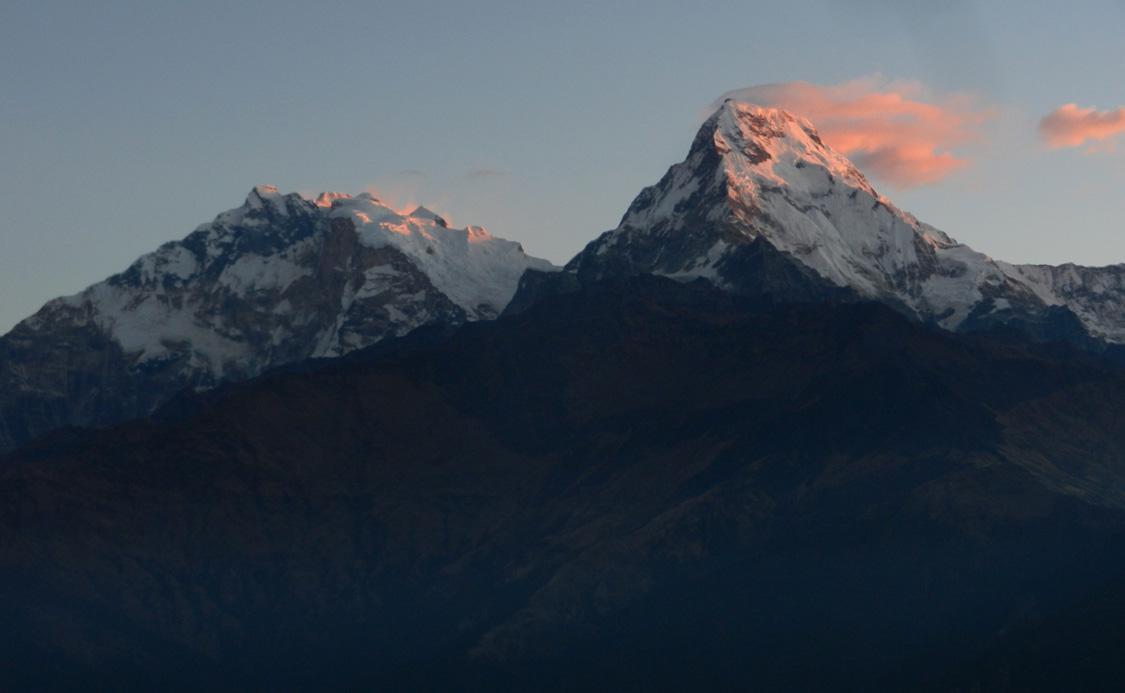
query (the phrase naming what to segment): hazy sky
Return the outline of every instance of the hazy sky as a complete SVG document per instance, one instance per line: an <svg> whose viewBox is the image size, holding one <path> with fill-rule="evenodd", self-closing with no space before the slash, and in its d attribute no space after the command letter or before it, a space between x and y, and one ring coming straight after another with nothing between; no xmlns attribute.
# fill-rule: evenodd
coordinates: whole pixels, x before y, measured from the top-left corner
<svg viewBox="0 0 1125 693"><path fill-rule="evenodd" d="M615 226L634 196L684 157L709 104L732 90L803 113L854 160L893 203L983 252L1013 262L1104 264L1125 262L1125 49L1125 0L1080 3L865 0L574 2L411 0L407 2L77 2L8 0L0 8L0 333L56 295L70 294L125 268L137 257L238 205L257 183L303 193L371 191L396 207L424 203L458 226L481 225L494 235L520 241L528 252L561 264L601 232Z"/></svg>

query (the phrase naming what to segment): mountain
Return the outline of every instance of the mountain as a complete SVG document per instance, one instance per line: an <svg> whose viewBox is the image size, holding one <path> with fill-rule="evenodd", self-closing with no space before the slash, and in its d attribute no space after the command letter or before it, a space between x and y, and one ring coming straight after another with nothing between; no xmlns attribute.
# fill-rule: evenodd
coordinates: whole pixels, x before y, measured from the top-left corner
<svg viewBox="0 0 1125 693"><path fill-rule="evenodd" d="M195 411L124 424L78 437L60 431L0 460L0 684L7 690L79 689L294 690L912 690L934 681L989 680L997 639L1024 626L1042 629L1125 578L1125 371L1066 344L1006 343L931 329L878 304L779 303L649 276L594 281L499 320L467 324L428 345L368 350L227 387ZM1111 664L1092 656L1062 662L1054 673ZM1111 623L1089 639L1112 644L1125 629Z"/></svg>
<svg viewBox="0 0 1125 693"><path fill-rule="evenodd" d="M1125 546L1125 369L1102 355L1123 342L1121 268L1022 267L991 260L898 210L798 117L731 101L704 124L685 160L635 200L618 228L599 237L560 271L473 227L457 231L424 207L403 216L368 196L323 195L314 201L258 187L243 205L77 296L55 300L0 340L0 421L8 446L46 432L0 457L0 686L5 690L947 690L1119 688Z"/></svg>
<svg viewBox="0 0 1125 693"><path fill-rule="evenodd" d="M782 301L881 301L915 320L957 331L1013 329L1040 340L1064 339L1090 350L1125 358L1125 264L1100 268L1014 265L990 259L907 214L879 195L846 159L825 145L809 122L786 113L729 100L700 129L685 160L635 199L617 228L596 238L559 273L550 263L525 256L519 244L493 238L476 226L452 230L442 217L422 207L402 215L365 194L354 197L327 192L314 201L263 186L252 191L243 206L137 260L129 269L74 296L55 299L0 339L0 451L9 450L42 433L66 426L99 426L147 414L185 387L206 389L304 359L339 356L426 324L454 325L523 310L542 297L602 278L651 273L684 281L703 279L724 290Z"/></svg>
<svg viewBox="0 0 1125 693"><path fill-rule="evenodd" d="M184 387L209 388L222 382L250 377L276 366L310 358L338 356L429 323L456 324L498 316L510 300L525 269L552 270L551 263L527 256L519 244L492 237L479 227L449 228L444 219L423 207L402 215L366 193L353 197L329 192L312 201L295 194L281 195L272 187L255 187L242 206L222 214L185 237L138 259L125 271L72 296L55 299L0 339L0 451L10 449L42 432L65 426L96 426L145 415Z"/></svg>
<svg viewBox="0 0 1125 693"><path fill-rule="evenodd" d="M915 319L954 331L975 331L1003 325L1017 326L1037 338L1068 339L1096 349L1125 342L1125 265L1095 268L1073 266L1015 265L991 259L900 210L876 192L854 165L823 142L810 122L788 113L728 99L701 127L684 162L672 166L659 183L640 192L617 227L594 240L565 267L583 280L648 272L685 281L701 277L726 290L793 298L848 293L858 299L880 301Z"/></svg>

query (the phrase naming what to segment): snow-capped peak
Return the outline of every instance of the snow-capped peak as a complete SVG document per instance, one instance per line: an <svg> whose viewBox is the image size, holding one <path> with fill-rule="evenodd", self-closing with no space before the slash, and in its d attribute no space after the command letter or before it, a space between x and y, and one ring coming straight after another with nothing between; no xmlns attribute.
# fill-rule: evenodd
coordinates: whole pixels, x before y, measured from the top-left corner
<svg viewBox="0 0 1125 693"><path fill-rule="evenodd" d="M424 207L419 207L404 216L369 195L360 195L354 198L341 197L333 201L329 217L333 219L348 219L352 221L362 242L371 247L391 246L410 257L420 267L424 267L434 285L473 316L482 311L481 317L498 314L511 298L524 270L528 268L547 270L554 268L549 262L526 256L520 244L491 236L479 227L451 228L442 217Z"/></svg>
<svg viewBox="0 0 1125 693"><path fill-rule="evenodd" d="M354 197L326 191L312 201L296 193L280 194L273 186L256 186L240 206L223 213L181 241L171 242L136 260L128 270L73 296L55 300L23 324L33 330L51 329L52 323L78 320L91 323L119 347L132 367L182 369L185 384L210 384L224 378L251 375L273 365L311 356L339 355L430 322L459 322L495 317L507 306L525 269L554 270L550 262L525 255L519 243L491 237L479 227L449 228L443 218L423 207L403 215L365 192Z"/></svg>
<svg viewBox="0 0 1125 693"><path fill-rule="evenodd" d="M315 199L315 204L319 207L331 207L335 200L348 197L347 195L335 192L323 192Z"/></svg>
<svg viewBox="0 0 1125 693"><path fill-rule="evenodd" d="M0 401L0 451L58 425L101 425L148 413L185 387L206 387L259 374L269 368L310 358L338 356L429 324L453 325L497 317L511 300L526 269L553 270L552 263L526 255L519 243L492 237L479 227L450 228L443 218L422 206L407 214L388 207L371 194L324 193L311 200L296 193L283 194L271 186L254 187L240 206L222 213L181 240L169 242L133 262L127 270L72 296L54 299L0 340L0 351L9 355L6 397ZM13 411L49 411L51 416L10 428Z"/></svg>
<svg viewBox="0 0 1125 693"><path fill-rule="evenodd" d="M792 186L796 180L810 178L805 170L809 164L817 165L830 175L851 186L877 196L867 180L850 161L824 144L813 125L807 120L783 110L764 108L754 104L727 99L709 120L712 125L714 146L729 163L752 169L761 178ZM812 177L808 184L821 184L817 177ZM709 129L705 123L703 130Z"/></svg>
<svg viewBox="0 0 1125 693"><path fill-rule="evenodd" d="M275 187L267 185L260 185L253 188L241 206L223 213L216 218L215 222L233 226L240 225L258 225L290 214L290 202L300 206L308 206L309 202L296 193L285 195L279 193Z"/></svg>
<svg viewBox="0 0 1125 693"><path fill-rule="evenodd" d="M574 268L599 264L593 259L619 247L636 247L643 236L652 257L638 260L637 269L687 279L702 276L722 284L719 271L728 253L761 237L779 249L794 254L835 285L855 287L862 294L872 296L895 290L891 285L899 263L915 261L917 254L956 244L941 232L922 225L879 195L847 159L825 145L810 122L783 111L727 99L701 127L684 162L673 166L659 183L641 192L627 211L618 228L603 235L572 262Z"/></svg>
<svg viewBox="0 0 1125 693"><path fill-rule="evenodd" d="M281 200L283 197L273 185L258 185L253 188L246 201L251 204L256 200L263 202L267 200Z"/></svg>
<svg viewBox="0 0 1125 693"><path fill-rule="evenodd" d="M449 225L446 219L425 207L423 206L419 206L410 212L408 216L420 219L427 219L434 222L438 225L444 227L448 227Z"/></svg>
<svg viewBox="0 0 1125 693"><path fill-rule="evenodd" d="M1031 320L1049 306L1065 306L1075 313L1089 332L1108 341L1125 342L1125 292L1107 304L1100 286L1125 287L1125 270L1106 267L1095 280L1089 269L1061 274L1041 268L1020 268L997 262L909 215L878 194L857 168L823 142L810 122L787 112L728 99L703 123L684 162L672 166L659 183L640 192L616 228L600 236L566 266L588 278L623 272L650 272L684 280L704 277L722 288L742 286L745 263L737 261L744 248L762 240L816 273L831 286L848 288L862 297L884 301L915 317L951 329L967 329L1010 319ZM1074 276L1083 277L1080 288L1063 297L1058 286L1074 287Z"/></svg>

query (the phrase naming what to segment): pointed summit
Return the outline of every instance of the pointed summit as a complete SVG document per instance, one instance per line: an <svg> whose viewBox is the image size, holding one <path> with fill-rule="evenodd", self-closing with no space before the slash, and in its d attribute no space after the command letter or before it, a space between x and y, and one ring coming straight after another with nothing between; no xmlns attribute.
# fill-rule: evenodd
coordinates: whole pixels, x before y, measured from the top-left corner
<svg viewBox="0 0 1125 693"><path fill-rule="evenodd" d="M995 261L914 218L877 193L858 169L824 142L810 122L790 113L728 99L702 124L684 161L671 167L659 183L643 190L629 207L618 227L599 236L566 266L581 281L651 272L687 282L702 278L727 291L768 295L779 300L877 300L919 320L952 330L977 330L1000 324L1016 324L1041 336L1089 335L1105 342L1125 343L1125 267L1092 268L1017 266ZM1101 290L1102 286L1114 286L1112 300Z"/></svg>
<svg viewBox="0 0 1125 693"><path fill-rule="evenodd" d="M436 224L444 228L448 228L449 225L446 219L424 206L418 206L406 216L414 218L425 219L433 221Z"/></svg>
<svg viewBox="0 0 1125 693"><path fill-rule="evenodd" d="M774 249L808 257L806 262L829 286L858 288L860 295L876 295L885 277L866 277L856 286L852 280L859 269L840 266L840 257L888 245L912 247L916 221L883 199L847 159L825 145L810 122L786 112L728 99L702 124L684 161L671 167L659 183L640 192L616 229L600 236L567 266L574 271L593 277L622 272L652 272L687 280L702 276L728 288L742 280L725 267L739 248L763 239ZM837 224L881 213L877 226L883 227L877 238ZM935 243L952 243L944 234L928 228L921 233Z"/></svg>
<svg viewBox="0 0 1125 693"><path fill-rule="evenodd" d="M274 186L266 185L260 185L254 187L246 199L243 207L249 210L258 210L270 208L284 212L286 208L286 197L280 193Z"/></svg>
<svg viewBox="0 0 1125 693"><path fill-rule="evenodd" d="M715 148L728 164L751 168L764 177L777 177L792 183L792 179L802 177L800 171L809 164L820 166L848 184L876 195L864 176L843 156L826 146L812 124L807 120L783 110L765 108L752 104L727 98L701 129L701 134L710 131Z"/></svg>

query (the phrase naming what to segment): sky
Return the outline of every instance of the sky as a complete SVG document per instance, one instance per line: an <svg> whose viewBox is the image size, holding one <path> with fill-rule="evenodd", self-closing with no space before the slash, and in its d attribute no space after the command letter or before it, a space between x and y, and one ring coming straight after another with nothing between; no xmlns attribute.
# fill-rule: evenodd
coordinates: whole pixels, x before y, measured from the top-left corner
<svg viewBox="0 0 1125 693"><path fill-rule="evenodd" d="M0 334L56 296L72 294L129 266L135 258L241 204L254 185L274 185L282 192L370 192L399 210L423 203L459 227L479 224L495 236L520 241L528 253L562 264L600 233L615 227L635 195L683 158L709 109L726 95L750 99L810 118L828 143L846 153L892 203L994 258L1019 263L1106 265L1125 261L1125 52L1121 48L1125 0L1069 3L876 0L570 2L421 0L372 2L211 2L9 0L0 9Z"/></svg>

